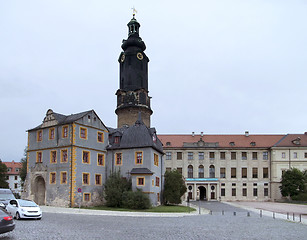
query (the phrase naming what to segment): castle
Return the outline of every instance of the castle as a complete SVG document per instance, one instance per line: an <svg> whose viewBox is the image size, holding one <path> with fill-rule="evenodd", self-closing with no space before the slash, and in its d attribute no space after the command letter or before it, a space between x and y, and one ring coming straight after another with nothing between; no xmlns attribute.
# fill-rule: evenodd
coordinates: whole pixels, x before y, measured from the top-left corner
<svg viewBox="0 0 307 240"><path fill-rule="evenodd" d="M139 35L140 25L134 17L128 24L128 39L123 41L122 47L123 51L119 56L120 72L120 87L117 91L117 106L116 113L118 117L117 128L106 127L94 110L70 115L59 114L50 109L47 112L42 124L28 131L28 172L23 197L33 200L41 205L65 206L66 207L99 205L103 203L103 187L109 175L115 171L120 171L123 177L131 178L133 190L140 189L148 195L153 206L160 204L163 181L163 149L162 144L157 136L155 128L150 128L150 118L152 114L148 92L148 64L149 60L145 53L146 46Z"/></svg>
<svg viewBox="0 0 307 240"><path fill-rule="evenodd" d="M148 88L148 64L149 60L145 53L146 46L139 35L140 25L134 17L128 24L128 39L123 41L122 48L118 61L120 66L119 88L116 93L117 99L117 128L106 127L94 110L70 115L64 115L48 110L42 124L28 131L28 173L25 186L24 197L31 199L42 205L68 206L72 207L80 205L88 206L101 204L103 200L103 186L110 173L119 169L123 177L132 179L133 189L140 188L150 197L152 205L157 206L161 201L164 172L176 169L183 175L188 191L183 198L198 199L212 201L220 200L229 201L245 200L252 201L274 201L282 198L279 188L282 172L293 167L303 170L307 170L307 133L301 134L279 134L263 135L251 134L247 131L240 135L210 135L202 133L157 135L156 130L150 126L150 118L153 112L150 106L150 100Z"/></svg>

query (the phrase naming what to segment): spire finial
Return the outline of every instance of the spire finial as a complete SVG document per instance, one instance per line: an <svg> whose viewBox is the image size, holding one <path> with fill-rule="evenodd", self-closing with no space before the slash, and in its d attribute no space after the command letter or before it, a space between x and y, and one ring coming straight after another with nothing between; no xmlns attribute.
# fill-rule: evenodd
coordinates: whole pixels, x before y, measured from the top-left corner
<svg viewBox="0 0 307 240"><path fill-rule="evenodd" d="M137 9L136 11L135 7L131 8L133 11L133 17L134 19L136 12L137 14Z"/></svg>

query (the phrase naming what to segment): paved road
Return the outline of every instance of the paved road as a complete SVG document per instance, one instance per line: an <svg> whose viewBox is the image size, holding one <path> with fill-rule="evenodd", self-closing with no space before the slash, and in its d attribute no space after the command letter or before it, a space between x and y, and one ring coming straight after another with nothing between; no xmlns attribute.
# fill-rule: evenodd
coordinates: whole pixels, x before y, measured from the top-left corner
<svg viewBox="0 0 307 240"><path fill-rule="evenodd" d="M185 239L209 239L207 240L250 239L256 240L259 239L282 240L292 239L300 240L306 239L307 233L307 226L299 223L294 223L266 217L261 218L255 214L248 217L242 214L235 216L231 214L219 215L221 214L205 215L192 215L181 217L143 217L95 215L81 214L53 213L44 213L42 220L26 220L16 221L16 229L12 232L0 236L0 240L14 239L101 239L134 239L172 239L176 240Z"/></svg>

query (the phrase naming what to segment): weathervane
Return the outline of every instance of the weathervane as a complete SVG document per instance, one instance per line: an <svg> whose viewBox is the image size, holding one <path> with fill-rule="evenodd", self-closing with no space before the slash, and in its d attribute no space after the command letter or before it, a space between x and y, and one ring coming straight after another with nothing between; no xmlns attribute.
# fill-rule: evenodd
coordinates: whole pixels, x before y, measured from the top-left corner
<svg viewBox="0 0 307 240"><path fill-rule="evenodd" d="M136 11L135 7L131 8L133 11L133 17L135 17L136 12L137 14L137 9Z"/></svg>

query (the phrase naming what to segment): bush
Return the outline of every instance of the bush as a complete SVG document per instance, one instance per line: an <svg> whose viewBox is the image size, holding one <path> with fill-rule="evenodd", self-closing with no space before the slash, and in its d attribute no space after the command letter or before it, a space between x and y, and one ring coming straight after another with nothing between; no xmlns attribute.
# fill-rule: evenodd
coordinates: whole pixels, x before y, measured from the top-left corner
<svg viewBox="0 0 307 240"><path fill-rule="evenodd" d="M110 207L122 207L123 205L123 194L126 192L131 190L131 186L132 186L130 178L128 181L126 178L122 178L119 170L110 175L105 184L105 187L104 191L105 195L106 205Z"/></svg>
<svg viewBox="0 0 307 240"><path fill-rule="evenodd" d="M295 201L307 201L307 193L306 192L304 193L299 193L298 195L292 196L292 200Z"/></svg>
<svg viewBox="0 0 307 240"><path fill-rule="evenodd" d="M123 205L125 208L134 209L147 209L151 207L151 204L148 195L144 194L140 189L137 189L137 191L128 191L123 194Z"/></svg>

